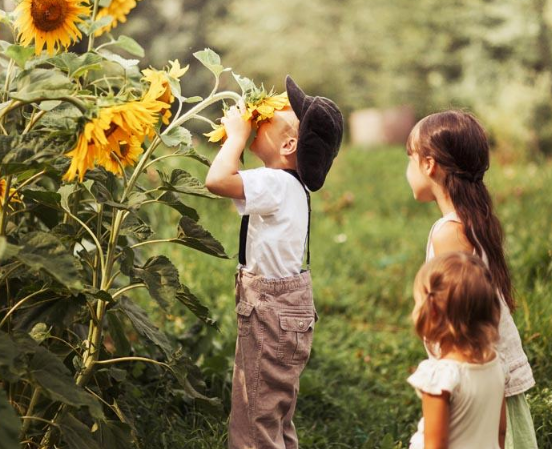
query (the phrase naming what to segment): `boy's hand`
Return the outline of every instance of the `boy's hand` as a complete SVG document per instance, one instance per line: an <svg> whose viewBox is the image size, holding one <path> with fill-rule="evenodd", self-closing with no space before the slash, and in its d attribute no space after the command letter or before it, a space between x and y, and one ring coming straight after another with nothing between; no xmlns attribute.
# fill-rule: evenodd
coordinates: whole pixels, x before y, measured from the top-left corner
<svg viewBox="0 0 552 449"><path fill-rule="evenodd" d="M221 118L221 122L225 127L228 140L229 139L236 139L245 145L251 133L251 127L252 129L251 121L246 121L241 117L245 112L245 105L242 100L239 104L239 108L235 106L230 107L225 117Z"/></svg>
<svg viewBox="0 0 552 449"><path fill-rule="evenodd" d="M241 101L239 107L234 106L230 108L226 115L221 121L226 128L227 138L216 157L213 161L208 173L205 184L209 191L221 196L238 199L244 199L245 195L242 179L238 172L239 164L239 158L243 151L251 132L251 122L243 120L242 115L245 111L245 104Z"/></svg>

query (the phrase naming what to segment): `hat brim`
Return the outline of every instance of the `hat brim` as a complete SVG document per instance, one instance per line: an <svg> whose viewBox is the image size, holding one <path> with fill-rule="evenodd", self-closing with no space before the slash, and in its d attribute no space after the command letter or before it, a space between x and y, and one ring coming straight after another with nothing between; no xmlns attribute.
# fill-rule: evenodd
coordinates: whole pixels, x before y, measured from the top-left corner
<svg viewBox="0 0 552 449"><path fill-rule="evenodd" d="M304 92L295 82L288 74L286 77L286 89L289 101L292 108L299 120L302 120L304 114L307 110L314 98L309 96L304 93Z"/></svg>

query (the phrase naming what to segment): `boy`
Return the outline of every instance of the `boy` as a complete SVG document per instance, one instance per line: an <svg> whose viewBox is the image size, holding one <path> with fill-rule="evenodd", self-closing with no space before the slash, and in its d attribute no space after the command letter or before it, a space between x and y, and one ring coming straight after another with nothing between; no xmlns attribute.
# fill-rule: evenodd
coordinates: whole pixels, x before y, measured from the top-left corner
<svg viewBox="0 0 552 449"><path fill-rule="evenodd" d="M317 318L313 301L310 272L301 269L307 242L307 268L309 264L308 242L310 218L310 192L320 189L340 147L343 131L343 118L337 106L330 99L307 96L288 75L286 85L291 108L276 111L273 118L260 126L250 148L262 161L266 167L238 172L240 156L251 132L251 123L242 119L244 105L231 107L223 121L228 138L213 162L206 179L206 186L213 193L233 199L242 218L242 228L240 232L240 264L236 282L238 333L232 391L232 407L229 426L229 449L298 449L297 435L292 421L299 388L299 377L309 358L312 343L314 324Z"/></svg>

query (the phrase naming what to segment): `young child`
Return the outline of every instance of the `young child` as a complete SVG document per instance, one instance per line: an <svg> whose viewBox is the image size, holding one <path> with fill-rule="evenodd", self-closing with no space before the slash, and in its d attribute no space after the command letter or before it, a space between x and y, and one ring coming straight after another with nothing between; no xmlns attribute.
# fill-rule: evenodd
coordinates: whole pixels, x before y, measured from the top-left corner
<svg viewBox="0 0 552 449"><path fill-rule="evenodd" d="M418 426L418 432L411 438L410 449L446 448L451 449L504 449L505 417L504 393L505 377L504 369L494 348L494 343L498 337L498 326L500 318L500 302L490 274L480 258L461 252L452 252L438 257L425 264L418 273L414 285L415 306L412 315L417 334L429 345L439 347L439 353L432 354L438 358L431 358L422 362L408 380L422 398L423 417Z"/></svg>
<svg viewBox="0 0 552 449"><path fill-rule="evenodd" d="M307 268L309 264L308 242L310 219L310 192L321 188L341 144L343 129L343 118L337 106L329 99L307 95L287 76L286 87L291 107L276 112L269 122L261 124L250 147L252 152L261 159L266 167L250 170L238 171L239 161L251 131L251 123L242 119L244 105L232 107L222 121L226 129L227 139L212 164L206 179L206 186L213 193L233 199L242 218L240 237L239 269L236 278L236 294L238 321L238 333L232 391L232 404L229 426L229 449L297 449L298 443L293 418L299 387L299 377L309 358L317 315L314 307L310 271L302 269L305 247L307 243Z"/></svg>
<svg viewBox="0 0 552 449"><path fill-rule="evenodd" d="M452 251L462 251L479 256L488 267L500 297L501 311L497 349L508 370L508 379L505 388L508 421L505 447L512 449L537 449L537 444L532 419L524 393L535 384L528 360L523 350L519 334L511 315L515 307L510 277L503 250L503 235L500 223L494 214L491 198L482 178L489 167L489 146L485 132L474 116L460 111L448 111L430 115L419 122L412 131L407 142L408 159L407 178L416 200L423 202L435 201L443 215L431 229L427 245L426 260L430 260L437 255Z"/></svg>

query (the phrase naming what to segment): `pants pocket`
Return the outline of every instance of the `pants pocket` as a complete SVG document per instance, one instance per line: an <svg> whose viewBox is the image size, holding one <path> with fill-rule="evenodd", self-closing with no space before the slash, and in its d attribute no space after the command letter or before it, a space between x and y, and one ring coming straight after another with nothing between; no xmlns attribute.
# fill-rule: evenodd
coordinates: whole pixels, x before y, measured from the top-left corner
<svg viewBox="0 0 552 449"><path fill-rule="evenodd" d="M284 312L279 314L279 338L277 355L280 362L285 364L298 365L306 363L310 355L313 339L315 317L313 311L295 311L293 312Z"/></svg>
<svg viewBox="0 0 552 449"><path fill-rule="evenodd" d="M237 305L235 310L237 314L238 322L238 337L245 337L249 335L251 330L251 314L255 306L244 301L240 301Z"/></svg>

